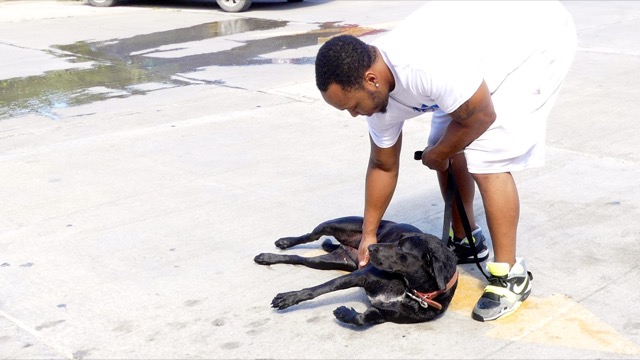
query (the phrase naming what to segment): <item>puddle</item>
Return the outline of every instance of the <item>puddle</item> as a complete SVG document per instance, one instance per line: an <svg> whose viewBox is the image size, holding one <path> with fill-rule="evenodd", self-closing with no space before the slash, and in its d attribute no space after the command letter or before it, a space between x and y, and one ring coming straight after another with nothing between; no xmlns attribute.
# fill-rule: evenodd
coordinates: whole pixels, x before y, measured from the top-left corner
<svg viewBox="0 0 640 360"><path fill-rule="evenodd" d="M295 34L281 35L260 39L234 40L233 48L210 52L179 56L174 55L181 50L180 44L197 42L215 38L253 32L286 28L289 24L285 21L263 19L243 18L198 25L191 27L136 36L129 38L95 42L78 42L73 44L53 46L49 53L72 63L92 63L91 67L50 71L36 76L0 80L0 120L30 113L37 113L57 120L56 109L75 106L117 97L127 97L169 87L188 86L195 82L178 74L195 72L200 68L208 66L241 66L271 64L313 64L316 57L282 58L273 59L261 56L278 51L295 49L316 45L337 34L348 33L359 36L385 31L350 25L334 23L319 24L317 29ZM224 84L224 79L209 81L197 79L198 83ZM170 51L172 56L166 56Z"/></svg>

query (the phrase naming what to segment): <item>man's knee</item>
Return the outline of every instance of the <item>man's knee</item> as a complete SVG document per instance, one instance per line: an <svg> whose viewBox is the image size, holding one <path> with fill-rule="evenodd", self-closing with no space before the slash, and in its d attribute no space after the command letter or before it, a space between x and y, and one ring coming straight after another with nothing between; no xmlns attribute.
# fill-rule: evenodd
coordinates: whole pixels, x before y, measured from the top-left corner
<svg viewBox="0 0 640 360"><path fill-rule="evenodd" d="M487 189L496 187L514 186L514 182L511 172L504 172L502 173L494 173L482 174L472 173L471 175L481 191L483 191L483 189Z"/></svg>

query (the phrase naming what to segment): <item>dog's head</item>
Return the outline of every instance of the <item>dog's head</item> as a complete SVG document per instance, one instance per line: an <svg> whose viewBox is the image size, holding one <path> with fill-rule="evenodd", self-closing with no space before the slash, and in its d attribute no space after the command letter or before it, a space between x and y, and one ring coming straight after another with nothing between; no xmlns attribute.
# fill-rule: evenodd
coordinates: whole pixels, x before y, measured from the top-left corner
<svg viewBox="0 0 640 360"><path fill-rule="evenodd" d="M411 234L394 243L385 243L373 244L369 246L370 261L372 265L381 270L402 275L412 286L444 288L455 270L456 264L456 258L438 238L428 234Z"/></svg>

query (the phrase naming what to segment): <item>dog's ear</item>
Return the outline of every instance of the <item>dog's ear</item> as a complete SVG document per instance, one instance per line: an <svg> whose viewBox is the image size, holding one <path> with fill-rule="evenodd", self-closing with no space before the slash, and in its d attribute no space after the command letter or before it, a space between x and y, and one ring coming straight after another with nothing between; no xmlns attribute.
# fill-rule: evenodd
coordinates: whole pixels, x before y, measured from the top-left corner
<svg viewBox="0 0 640 360"><path fill-rule="evenodd" d="M427 271L436 282L439 289L445 289L449 279L446 275L446 269L445 262L447 261L446 257L442 256L440 247L429 246L429 241L426 241L428 249L428 251L425 251L423 255L423 263Z"/></svg>

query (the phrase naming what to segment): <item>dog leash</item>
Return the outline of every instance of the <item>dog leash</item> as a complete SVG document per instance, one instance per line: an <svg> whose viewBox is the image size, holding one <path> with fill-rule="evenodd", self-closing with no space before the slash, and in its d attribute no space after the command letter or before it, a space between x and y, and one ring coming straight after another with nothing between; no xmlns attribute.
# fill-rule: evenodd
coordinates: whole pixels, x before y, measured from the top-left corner
<svg viewBox="0 0 640 360"><path fill-rule="evenodd" d="M444 212L442 240L448 244L449 232L451 225L452 211L453 201L455 200L460 218L469 244L470 244L476 265L482 274L488 279L490 279L480 264L481 263L478 257L478 252L473 239L470 222L466 213L459 189L455 181L450 160L447 172L447 185L444 194L445 207ZM422 158L423 151L416 151L414 154L414 160L421 160Z"/></svg>
<svg viewBox="0 0 640 360"><path fill-rule="evenodd" d="M452 289L458 280L458 270L456 270L454 274L450 280L446 285L444 289L442 289L428 293L420 292L414 289L410 292L404 292L407 296L417 301L422 307L427 308L430 306L435 308L438 310L442 310L443 306L438 302L434 300L441 295Z"/></svg>

